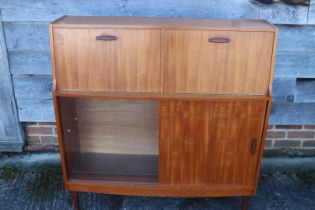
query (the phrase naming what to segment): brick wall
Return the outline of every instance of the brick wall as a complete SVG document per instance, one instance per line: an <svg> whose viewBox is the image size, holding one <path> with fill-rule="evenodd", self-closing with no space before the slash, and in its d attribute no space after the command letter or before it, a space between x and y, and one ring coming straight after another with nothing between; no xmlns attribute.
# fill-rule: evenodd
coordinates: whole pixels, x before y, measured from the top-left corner
<svg viewBox="0 0 315 210"><path fill-rule="evenodd" d="M295 154L300 155L311 155L315 153L315 125L270 125L267 134L265 145L265 151L277 151L272 153L275 155L282 155L284 150L287 151L288 149ZM24 123L24 127L26 135L26 144L25 151L58 151L58 146L57 133L55 123Z"/></svg>
<svg viewBox="0 0 315 210"><path fill-rule="evenodd" d="M315 125L303 125L305 126L299 125L270 125L268 131L266 138L266 149L271 148L315 148Z"/></svg>
<svg viewBox="0 0 315 210"><path fill-rule="evenodd" d="M55 123L50 123L44 122L46 123L37 122L39 123L24 123L23 126L25 132L26 138L25 150L28 151L58 151L58 145L57 132Z"/></svg>

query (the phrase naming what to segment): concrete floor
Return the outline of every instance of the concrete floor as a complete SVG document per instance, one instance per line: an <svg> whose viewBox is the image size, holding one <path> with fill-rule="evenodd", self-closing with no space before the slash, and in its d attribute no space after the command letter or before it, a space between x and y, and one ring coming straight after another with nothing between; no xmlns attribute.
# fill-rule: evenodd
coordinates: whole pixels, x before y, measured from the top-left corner
<svg viewBox="0 0 315 210"><path fill-rule="evenodd" d="M45 154L28 154L11 156L3 155L0 158L0 210L31 210L36 209L41 210L46 209L67 210L72 208L72 199L69 193L63 190L62 176L59 161L59 154ZM257 195L251 199L250 208L252 210L315 210L315 158L265 158L263 162L263 167L259 184ZM80 193L80 204L82 210L93 210L99 209L118 210L122 209L131 210L191 210L231 210L240 209L240 203L241 201L239 197L220 198L167 198L124 196L118 196L89 193Z"/></svg>

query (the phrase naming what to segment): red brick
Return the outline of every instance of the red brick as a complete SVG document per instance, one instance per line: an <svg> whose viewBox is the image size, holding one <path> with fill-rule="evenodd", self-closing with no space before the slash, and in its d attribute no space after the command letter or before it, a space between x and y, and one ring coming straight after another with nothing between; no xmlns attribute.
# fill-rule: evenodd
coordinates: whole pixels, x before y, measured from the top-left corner
<svg viewBox="0 0 315 210"><path fill-rule="evenodd" d="M302 139L309 138L313 138L315 133L315 132L311 131L289 131L288 134L288 138L304 138Z"/></svg>
<svg viewBox="0 0 315 210"><path fill-rule="evenodd" d="M53 132L51 127L27 127L26 130L27 134L52 134L52 132Z"/></svg>
<svg viewBox="0 0 315 210"><path fill-rule="evenodd" d="M27 136L26 139L27 143L30 144L40 144L41 143L40 140L39 136Z"/></svg>
<svg viewBox="0 0 315 210"><path fill-rule="evenodd" d="M300 146L300 142L302 141L296 140L276 140L274 146L277 147L298 147Z"/></svg>
<svg viewBox="0 0 315 210"><path fill-rule="evenodd" d="M276 125L276 129L302 129L302 125Z"/></svg>
<svg viewBox="0 0 315 210"><path fill-rule="evenodd" d="M315 147L315 140L306 140L304 141L303 142L303 147Z"/></svg>
<svg viewBox="0 0 315 210"><path fill-rule="evenodd" d="M307 129L314 129L315 131L315 125L305 125L304 128Z"/></svg>
<svg viewBox="0 0 315 210"><path fill-rule="evenodd" d="M264 146L265 148L269 148L272 147L272 140L268 139L266 139L265 142Z"/></svg>
<svg viewBox="0 0 315 210"><path fill-rule="evenodd" d="M285 136L285 132L283 131L267 131L267 138L284 138Z"/></svg>
<svg viewBox="0 0 315 210"><path fill-rule="evenodd" d="M41 140L42 144L57 144L58 143L57 138L56 136L41 136Z"/></svg>

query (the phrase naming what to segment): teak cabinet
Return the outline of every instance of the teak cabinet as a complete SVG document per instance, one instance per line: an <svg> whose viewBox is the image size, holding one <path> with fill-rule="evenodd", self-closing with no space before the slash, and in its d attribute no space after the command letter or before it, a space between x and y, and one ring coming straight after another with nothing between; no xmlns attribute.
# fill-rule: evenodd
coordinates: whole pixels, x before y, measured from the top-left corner
<svg viewBox="0 0 315 210"><path fill-rule="evenodd" d="M74 207L78 209L78 192L89 192L130 195L202 197L213 196L244 196L242 208L247 209L249 196L255 195L258 181L260 164L264 146L264 137L267 126L271 103L271 88L277 36L277 29L266 21L260 20L161 19L156 18L106 17L83 17L65 16L55 21L50 25L54 88L53 92L65 188L73 193Z"/></svg>

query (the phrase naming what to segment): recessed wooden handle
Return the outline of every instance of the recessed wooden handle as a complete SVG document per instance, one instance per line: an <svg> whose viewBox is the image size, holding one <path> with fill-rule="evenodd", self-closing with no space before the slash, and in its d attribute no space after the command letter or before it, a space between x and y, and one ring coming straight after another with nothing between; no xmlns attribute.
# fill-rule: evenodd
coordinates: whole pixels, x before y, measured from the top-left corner
<svg viewBox="0 0 315 210"><path fill-rule="evenodd" d="M256 151L257 141L258 140L254 138L253 140L252 138L251 147L251 155L255 155Z"/></svg>
<svg viewBox="0 0 315 210"><path fill-rule="evenodd" d="M101 36L96 36L96 40L103 41L113 41L118 39L117 36L111 35L99 35Z"/></svg>
<svg viewBox="0 0 315 210"><path fill-rule="evenodd" d="M215 38L210 38L209 37L208 42L217 43L229 43L230 41L230 39L229 38L219 37L213 37Z"/></svg>

